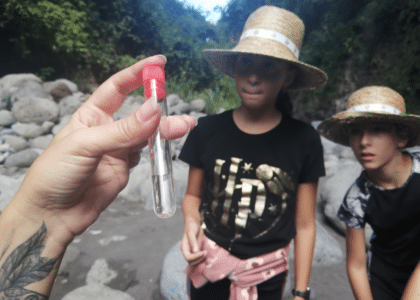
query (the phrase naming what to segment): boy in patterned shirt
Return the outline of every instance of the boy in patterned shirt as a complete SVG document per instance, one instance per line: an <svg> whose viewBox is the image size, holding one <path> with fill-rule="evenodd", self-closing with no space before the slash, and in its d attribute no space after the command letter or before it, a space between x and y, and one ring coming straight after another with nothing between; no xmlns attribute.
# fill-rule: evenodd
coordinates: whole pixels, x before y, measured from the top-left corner
<svg viewBox="0 0 420 300"><path fill-rule="evenodd" d="M390 88L377 86L371 86L360 89L349 96L347 109L323 121L318 128L320 134L335 142L351 147L357 159L365 169L348 190L337 215L347 226L346 234L347 254L347 270L351 286L356 299L401 299L404 289L420 258L420 153L416 152L412 153L402 150L418 143L420 135L420 116L405 114L405 103L402 96ZM366 223L370 224L374 232L371 238L371 249L366 253L364 228Z"/></svg>

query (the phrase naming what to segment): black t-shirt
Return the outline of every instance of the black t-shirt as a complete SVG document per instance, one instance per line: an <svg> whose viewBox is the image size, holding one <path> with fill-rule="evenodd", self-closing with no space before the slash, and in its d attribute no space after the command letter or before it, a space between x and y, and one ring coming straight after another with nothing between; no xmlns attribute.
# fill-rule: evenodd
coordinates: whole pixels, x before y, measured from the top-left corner
<svg viewBox="0 0 420 300"><path fill-rule="evenodd" d="M403 272L411 273L420 259L420 152L412 154L413 159L413 163L411 175L404 185L398 188L389 190L384 189L373 184L366 176L365 172L355 181L348 191L342 204L338 212L338 217L348 226L356 228L363 228L367 222L370 224L374 232L371 239L371 249L372 253L388 265Z"/></svg>
<svg viewBox="0 0 420 300"><path fill-rule="evenodd" d="M205 187L200 209L204 216L205 234L219 245L240 258L248 258L271 252L287 245L296 234L294 219L295 203L295 195L298 184L313 181L324 175L323 151L319 135L313 127L309 125L285 115L279 125L266 133L255 135L245 133L238 128L233 120L232 111L228 111L221 114L200 118L197 126L189 135L179 158L192 166L203 169L205 173Z"/></svg>

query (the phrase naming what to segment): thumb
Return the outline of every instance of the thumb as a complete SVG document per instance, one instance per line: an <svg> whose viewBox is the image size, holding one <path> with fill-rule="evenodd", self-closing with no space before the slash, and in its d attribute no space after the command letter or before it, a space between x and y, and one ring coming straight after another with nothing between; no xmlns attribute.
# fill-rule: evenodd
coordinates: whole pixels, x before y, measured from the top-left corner
<svg viewBox="0 0 420 300"><path fill-rule="evenodd" d="M197 236L198 235L194 232L189 231L188 237L190 244L191 248L191 252L194 253L198 252L200 250L199 243Z"/></svg>
<svg viewBox="0 0 420 300"><path fill-rule="evenodd" d="M156 131L159 125L160 119L160 110L158 106L154 105L152 101L148 100L134 113L127 117L105 125L89 128L87 132L83 132L83 137L86 147L84 148L90 150L94 154L102 154L118 150L124 148L129 148L147 141Z"/></svg>

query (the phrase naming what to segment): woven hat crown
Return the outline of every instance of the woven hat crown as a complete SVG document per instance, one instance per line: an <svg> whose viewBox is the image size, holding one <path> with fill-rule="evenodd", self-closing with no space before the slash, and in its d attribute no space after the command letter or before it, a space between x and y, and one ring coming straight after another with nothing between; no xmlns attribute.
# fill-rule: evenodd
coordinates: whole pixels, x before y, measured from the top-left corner
<svg viewBox="0 0 420 300"><path fill-rule="evenodd" d="M393 90L387 87L381 86L371 86L362 88L351 94L347 102L347 110L352 109L358 107L365 107L364 112L378 112L378 108L382 114L385 110L380 108L392 108L396 110L401 114L406 114L406 108L404 98L400 94Z"/></svg>
<svg viewBox="0 0 420 300"><path fill-rule="evenodd" d="M291 12L284 9L272 6L263 6L252 13L248 18L244 26L243 33L245 33L252 29L264 29L270 31L279 33L288 38L300 52L304 36L304 31L305 29L304 24L298 16ZM279 56L284 56L286 51L291 51L286 47L279 43L267 43L268 41L260 38L262 37L255 36L246 38L259 40L259 43L264 43L267 53L278 53ZM290 56L286 54L287 58L293 60L297 61L298 59L295 54L291 53Z"/></svg>

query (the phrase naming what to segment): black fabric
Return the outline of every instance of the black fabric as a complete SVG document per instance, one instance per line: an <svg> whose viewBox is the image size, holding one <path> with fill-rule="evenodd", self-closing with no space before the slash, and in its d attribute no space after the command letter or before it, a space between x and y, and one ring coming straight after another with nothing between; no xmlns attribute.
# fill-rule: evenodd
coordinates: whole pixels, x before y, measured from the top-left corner
<svg viewBox="0 0 420 300"><path fill-rule="evenodd" d="M190 280L190 290L191 300L229 300L230 292L230 287L231 281L226 278L219 281L212 283L210 282L197 290L194 286ZM260 300L281 300L282 298L284 286L287 276L287 272L283 272L264 282L258 285L257 284L258 298Z"/></svg>
<svg viewBox="0 0 420 300"><path fill-rule="evenodd" d="M234 255L243 259L271 252L286 246L296 234L294 221L296 188L301 183L313 181L324 175L323 151L319 135L313 127L284 115L280 124L272 130L263 134L253 135L242 132L234 123L231 110L221 114L200 118L197 126L189 135L179 157L182 160L193 166L204 169L206 185L200 209L203 214L206 227L205 234L211 239Z"/></svg>
<svg viewBox="0 0 420 300"><path fill-rule="evenodd" d="M369 268L369 278L373 299L378 300L400 300L404 291L406 285L411 274L411 272L405 272L398 268L394 268L387 263L383 261L376 256L372 256Z"/></svg>
<svg viewBox="0 0 420 300"><path fill-rule="evenodd" d="M420 258L420 174L415 173L405 187L393 190L386 190L372 189L371 197L366 209L366 222L370 224L375 234L371 242L372 252L391 265L398 267L399 270L409 272L413 271Z"/></svg>

